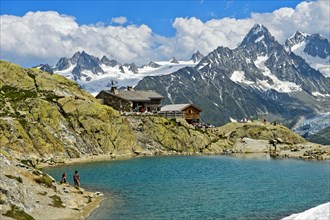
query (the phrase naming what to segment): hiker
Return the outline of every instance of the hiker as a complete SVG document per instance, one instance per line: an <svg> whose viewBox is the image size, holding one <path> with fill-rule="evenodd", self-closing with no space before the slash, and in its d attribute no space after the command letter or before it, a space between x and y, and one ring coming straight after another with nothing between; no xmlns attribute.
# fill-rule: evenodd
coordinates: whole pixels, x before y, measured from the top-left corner
<svg viewBox="0 0 330 220"><path fill-rule="evenodd" d="M79 175L77 170L76 170L74 175L73 178L75 187L79 190L80 188L80 180Z"/></svg>
<svg viewBox="0 0 330 220"><path fill-rule="evenodd" d="M66 177L66 173L64 172L62 175L62 177L60 183L62 184L67 183Z"/></svg>

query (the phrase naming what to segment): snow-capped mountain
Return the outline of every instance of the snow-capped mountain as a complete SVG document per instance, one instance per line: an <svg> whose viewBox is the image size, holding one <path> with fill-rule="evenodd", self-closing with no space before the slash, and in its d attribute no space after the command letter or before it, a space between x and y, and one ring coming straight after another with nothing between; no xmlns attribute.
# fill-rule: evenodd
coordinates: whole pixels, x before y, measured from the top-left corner
<svg viewBox="0 0 330 220"><path fill-rule="evenodd" d="M320 71L325 77L330 77L330 44L328 39L324 38L318 34L310 34L304 33L297 31L294 35L287 40L285 44L287 50L292 52L301 57L312 67Z"/></svg>
<svg viewBox="0 0 330 220"><path fill-rule="evenodd" d="M47 64L40 64L31 68L37 68L49 73L53 74L54 73L52 67Z"/></svg>
<svg viewBox="0 0 330 220"><path fill-rule="evenodd" d="M134 62L129 64L122 64L117 61L104 56L100 59L89 54L84 51L82 52L77 52L70 58L66 58L64 57L60 58L57 64L50 68L49 64L36 66L39 68L49 72L53 71L54 73L62 75L70 79L75 81L83 87L86 90L95 95L100 91L106 89L110 89L111 85L114 84L118 87L134 86L146 76L153 76L169 74L187 66L193 67L200 61L203 56L199 51L192 55L191 60L185 61L179 61L174 57L168 61L152 61L148 64L138 67Z"/></svg>
<svg viewBox="0 0 330 220"><path fill-rule="evenodd" d="M247 117L266 117L272 120L279 120L288 125L293 125L300 115L310 116L321 112L330 111L330 78L326 78L317 70L311 67L303 58L286 50L284 46L278 43L275 39L263 25L256 24L245 37L240 45L233 50L225 47L219 47L207 55L195 67L187 67L169 75L144 77L135 88L140 89L154 89L166 98L165 103L181 103L192 102L203 108L202 116L208 123L223 124L233 119L239 119Z"/></svg>
<svg viewBox="0 0 330 220"><path fill-rule="evenodd" d="M286 41L285 45L280 45L263 25L255 24L236 49L231 49L224 47L218 47L206 56L197 51L188 61L179 61L174 57L166 61L153 61L142 66L137 66L134 62L130 64L122 64L117 61L104 56L100 59L84 52L77 52L70 58L61 58L56 65L50 68L44 65L38 67L53 71L75 81L88 91L95 94L104 89L109 89L114 82L117 87L136 86L136 89L150 89L155 90L166 97L162 104L191 102L203 108L202 117L206 122L221 125L233 119L264 117L270 120L278 120L291 127L295 126L296 131L303 131L307 134L312 134L325 127L313 118L324 117L325 113L330 112L329 41L317 34L308 34L297 32ZM303 130L310 124L310 131Z"/></svg>

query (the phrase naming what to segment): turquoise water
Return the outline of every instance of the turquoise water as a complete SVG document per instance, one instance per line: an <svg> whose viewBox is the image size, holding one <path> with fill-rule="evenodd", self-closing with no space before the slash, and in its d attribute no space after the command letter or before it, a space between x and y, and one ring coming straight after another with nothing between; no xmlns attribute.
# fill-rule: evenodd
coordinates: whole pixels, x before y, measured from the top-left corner
<svg viewBox="0 0 330 220"><path fill-rule="evenodd" d="M174 157L146 157L114 161L98 162L46 169L44 170L59 179L63 171L67 171L70 182L75 169L79 171L82 187L90 190L103 192L108 198L101 205L88 219L279 219L290 214L300 212L323 203L330 201L330 162L316 162L288 159L282 159L274 160L266 157L241 158L225 156L176 156Z"/></svg>

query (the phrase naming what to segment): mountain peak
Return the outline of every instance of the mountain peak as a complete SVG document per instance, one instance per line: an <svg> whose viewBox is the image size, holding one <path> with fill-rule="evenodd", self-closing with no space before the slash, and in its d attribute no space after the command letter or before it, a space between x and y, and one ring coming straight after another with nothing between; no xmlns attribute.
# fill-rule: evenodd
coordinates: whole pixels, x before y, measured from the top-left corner
<svg viewBox="0 0 330 220"><path fill-rule="evenodd" d="M314 57L318 57L322 59L326 59L330 54L330 44L328 40L317 33L315 34L309 34L298 31L288 39L287 39L285 43L285 47L287 51L291 51L295 53L297 53L301 56L307 59L304 54L310 55L310 56Z"/></svg>
<svg viewBox="0 0 330 220"><path fill-rule="evenodd" d="M179 64L179 63L175 57L173 57L170 61L170 63L174 63Z"/></svg>
<svg viewBox="0 0 330 220"><path fill-rule="evenodd" d="M100 62L107 66L115 67L116 65L120 65L120 63L119 63L115 60L113 59L111 60L104 55L101 59L100 61L102 61Z"/></svg>
<svg viewBox="0 0 330 220"><path fill-rule="evenodd" d="M197 50L194 54L193 53L191 59L194 63L198 63L204 56L201 52Z"/></svg>
<svg viewBox="0 0 330 220"><path fill-rule="evenodd" d="M81 52L79 51L77 52L69 59L72 64L76 64L81 54Z"/></svg>
<svg viewBox="0 0 330 220"><path fill-rule="evenodd" d="M255 33L262 32L266 32L264 31L268 32L268 29L263 25L259 23L258 23L254 24L254 25L251 30L252 31L257 32Z"/></svg>
<svg viewBox="0 0 330 220"><path fill-rule="evenodd" d="M272 36L266 27L261 24L255 24L245 37L240 45L240 47L248 47L252 44L257 44L260 42L264 42L266 43L275 41L274 37Z"/></svg>
<svg viewBox="0 0 330 220"><path fill-rule="evenodd" d="M245 50L249 53L254 53L253 57L254 56L263 56L270 55L271 52L275 50L279 51L284 49L275 39L270 33L268 29L264 26L260 24L255 24L248 33L243 40L239 47Z"/></svg>
<svg viewBox="0 0 330 220"><path fill-rule="evenodd" d="M308 34L298 31L296 31L294 35L293 35L289 38L286 40L285 45L288 51L289 50L290 50L292 46L296 45L302 42L306 39L307 36L309 36Z"/></svg>
<svg viewBox="0 0 330 220"><path fill-rule="evenodd" d="M150 61L148 65L149 67L156 68L160 67L161 65L158 64L153 61Z"/></svg>

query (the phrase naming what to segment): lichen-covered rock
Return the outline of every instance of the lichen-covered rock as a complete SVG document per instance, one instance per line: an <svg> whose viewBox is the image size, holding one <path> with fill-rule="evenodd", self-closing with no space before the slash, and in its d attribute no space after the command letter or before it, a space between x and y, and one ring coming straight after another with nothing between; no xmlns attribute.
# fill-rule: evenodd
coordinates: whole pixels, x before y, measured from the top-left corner
<svg viewBox="0 0 330 220"><path fill-rule="evenodd" d="M56 74L53 75L42 71L38 69L25 69L13 64L1 61L0 66L0 98L1 102L0 121L0 148L8 153L19 157L30 156L42 157L46 158L53 157L79 157L85 154L133 154L141 149L138 145L128 123L123 120L119 113L110 107L101 104L91 95L80 89L76 83Z"/></svg>
<svg viewBox="0 0 330 220"><path fill-rule="evenodd" d="M306 143L306 140L301 137L297 134L293 132L288 128L284 126L280 125L272 125L268 123L264 124L259 121L249 123L230 123L223 126L218 129L218 130L233 141L239 138L245 138L245 137L254 139L263 140L280 139L283 143L287 144L291 144Z"/></svg>
<svg viewBox="0 0 330 220"><path fill-rule="evenodd" d="M11 63L3 61L0 61L0 67L1 65L0 72L0 85L1 87L6 86L8 86L24 90L35 90L34 80L28 75L25 69L24 69L18 65Z"/></svg>
<svg viewBox="0 0 330 220"><path fill-rule="evenodd" d="M113 155L158 154L192 154L196 153L217 154L232 148L237 139L246 138L265 140L281 140L282 143L291 145L305 142L305 140L284 126L259 123L231 123L219 128L209 129L197 129L182 119L168 119L156 116L146 116L148 115L122 117L119 112L110 107L100 104L97 99L80 88L76 83L56 74L50 74L37 69L23 69L17 65L2 61L0 61L0 150L10 155L16 155L20 157L65 158L79 157L86 155L109 154Z"/></svg>
<svg viewBox="0 0 330 220"><path fill-rule="evenodd" d="M127 116L127 119L130 123L133 129L139 143L143 148L145 150L149 150L154 153L159 153L164 154L173 152L180 153L204 153L213 154L220 153L228 146L227 142L219 138L215 134L200 130L196 130L194 126L190 125L183 119L168 119L156 116ZM157 146L157 148L153 148L152 146Z"/></svg>

